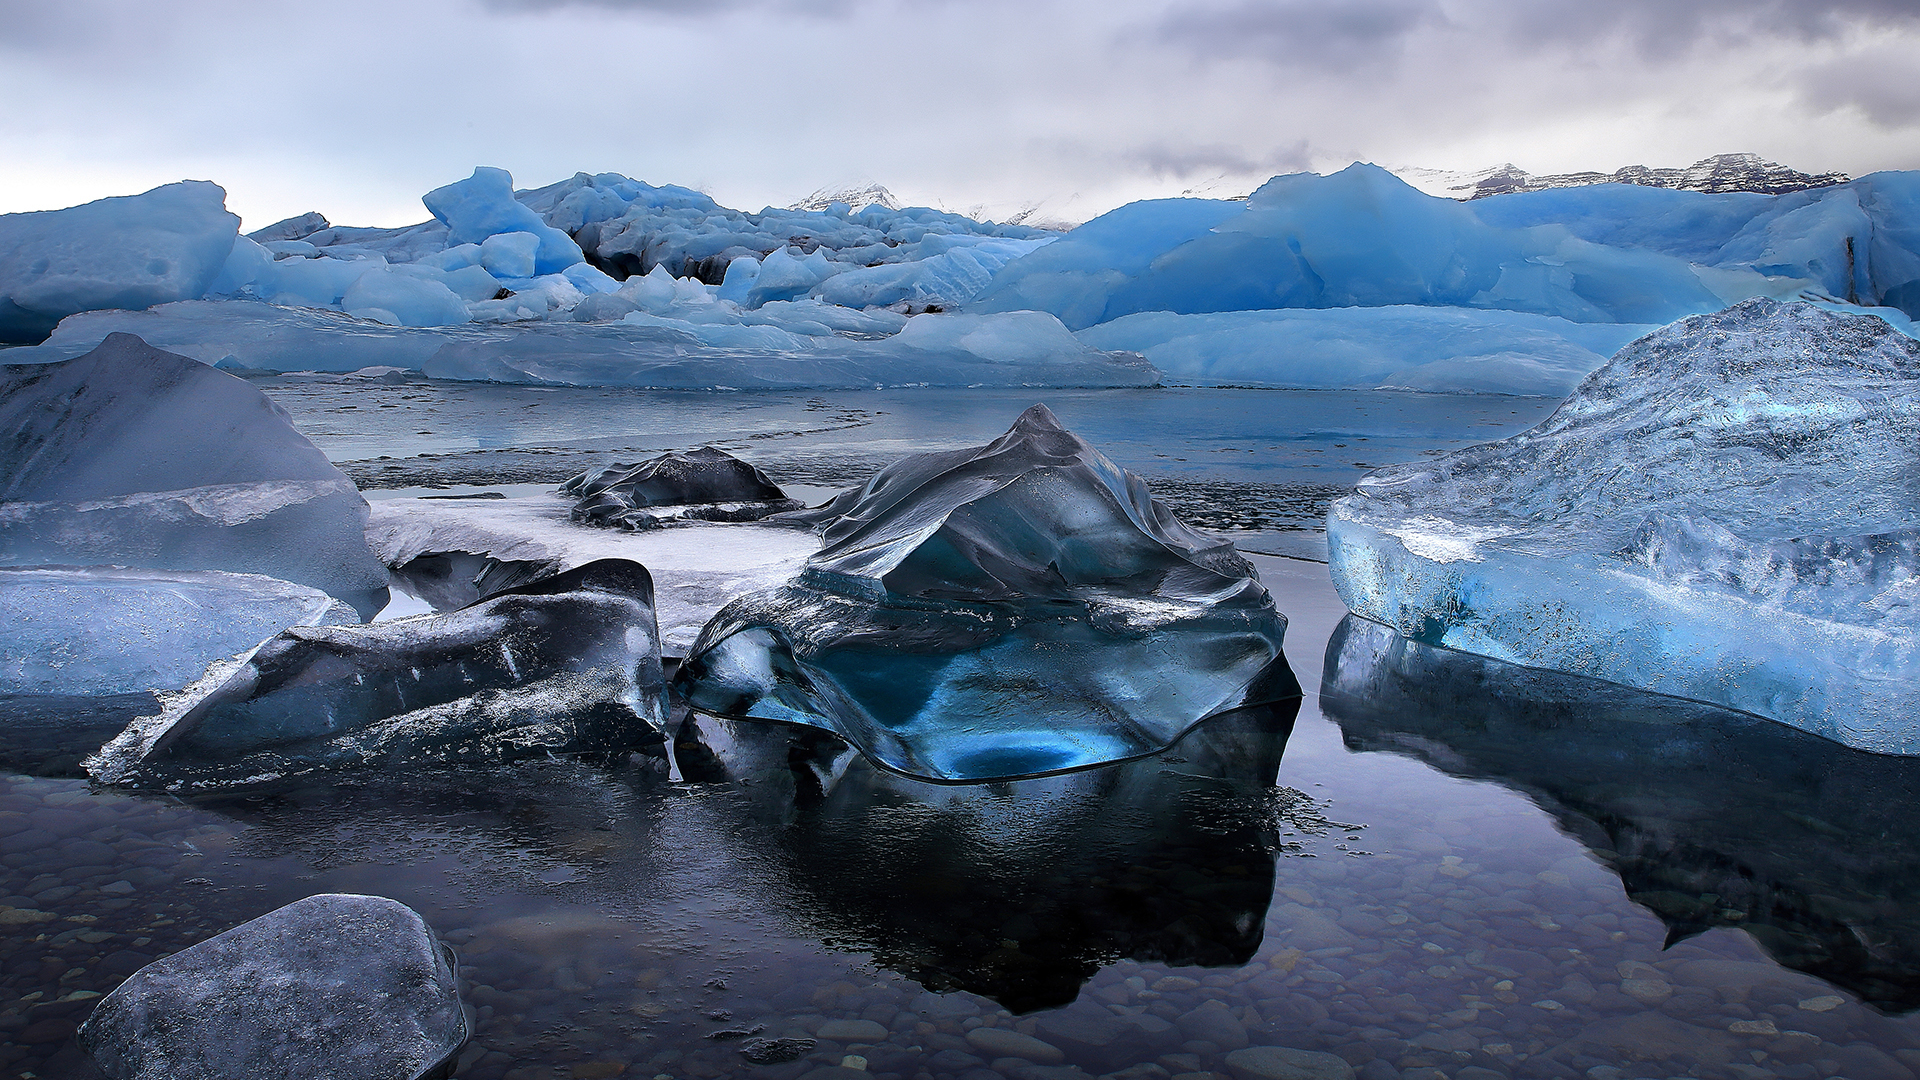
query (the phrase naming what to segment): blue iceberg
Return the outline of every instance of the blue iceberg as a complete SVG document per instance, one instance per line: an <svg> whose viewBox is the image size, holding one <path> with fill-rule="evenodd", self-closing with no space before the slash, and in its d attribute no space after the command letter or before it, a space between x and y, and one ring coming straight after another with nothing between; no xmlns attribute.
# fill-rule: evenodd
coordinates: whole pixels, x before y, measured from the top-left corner
<svg viewBox="0 0 1920 1080"><path fill-rule="evenodd" d="M1914 448L1920 437L1920 342L1895 332L1883 319L1761 299L1676 323L1622 350L1538 427L1503 441L1373 473L1330 510L1328 537L1333 580L1348 608L1418 642L1608 681L1766 716L1854 747L1885 753L1920 754L1911 707L1920 681L1920 503L1914 484Z"/></svg>
<svg viewBox="0 0 1920 1080"><path fill-rule="evenodd" d="M694 709L719 716L781 721L834 731L884 767L927 780L967 782L1056 773L1140 756L1163 749L1205 716L1299 693L1280 650L1285 623L1251 567L1227 542L1192 531L1149 495L1142 481L1060 426L1044 405L1025 412L1006 435L986 446L907 457L819 509L780 517L821 528L825 545L792 584L735 599L707 624L676 676L675 687Z"/></svg>

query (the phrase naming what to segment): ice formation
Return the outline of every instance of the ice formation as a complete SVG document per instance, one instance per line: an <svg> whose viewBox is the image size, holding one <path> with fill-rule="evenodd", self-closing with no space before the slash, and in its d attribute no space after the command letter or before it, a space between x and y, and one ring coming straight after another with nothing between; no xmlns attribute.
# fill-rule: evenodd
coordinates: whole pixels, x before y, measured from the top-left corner
<svg viewBox="0 0 1920 1080"><path fill-rule="evenodd" d="M77 1039L109 1080L185 1080L189 1078L267 1076L298 1080L416 1080L444 1074L470 1035L451 953L418 913L391 898L322 893L294 902L143 967L97 1004Z"/></svg>
<svg viewBox="0 0 1920 1080"><path fill-rule="evenodd" d="M87 355L60 363L0 366L0 564L109 564L170 570L220 570L261 574L319 588L370 616L385 604L386 575L363 538L368 507L352 483L293 427L285 412L245 381L186 358L161 351L130 335L113 335Z"/></svg>
<svg viewBox="0 0 1920 1080"><path fill-rule="evenodd" d="M570 515L573 520L634 530L657 528L669 521L752 521L777 513L802 509L802 503L789 497L758 468L709 445L686 452L673 452L633 465L617 463L580 474L563 485L560 492L578 498Z"/></svg>
<svg viewBox="0 0 1920 1080"><path fill-rule="evenodd" d="M189 181L166 185L139 195L104 199L63 210L0 215L0 343L31 343L44 339L61 319L76 312L107 308L138 308L201 296L209 289L234 244L240 219L224 208L225 191L211 183Z"/></svg>
<svg viewBox="0 0 1920 1080"><path fill-rule="evenodd" d="M811 533L787 527L689 522L637 533L597 528L569 521L572 501L548 495L470 503L463 500L397 499L376 501L367 533L370 544L391 569L396 585L443 611L463 607L502 590L602 559L623 558L644 564L653 576L658 624L665 655L683 657L702 627L722 605L742 594L782 583L799 571L819 543Z"/></svg>
<svg viewBox="0 0 1920 1080"><path fill-rule="evenodd" d="M701 633L675 681L686 700L701 712L812 725L838 733L875 761L907 774L943 781L973 781L1057 772L1139 756L1163 748L1204 716L1296 691L1279 649L1285 622L1249 565L1228 543L1193 532L1150 496L1143 483L1059 425L1045 406L1034 406L1002 437L982 447L908 457L820 509L782 517L820 526L826 544L790 586L742 597L721 610Z"/></svg>
<svg viewBox="0 0 1920 1080"><path fill-rule="evenodd" d="M1130 315L1080 331L1078 338L1097 349L1139 352L1172 384L1275 386L1320 389L1378 389L1564 396L1619 348L1656 327L1632 323L1578 323L1551 316L1460 308L1403 305L1371 308L1293 309L1192 314L1149 312Z"/></svg>
<svg viewBox="0 0 1920 1080"><path fill-rule="evenodd" d="M1920 754L1910 703L1919 685L1916 534L1920 520L1912 480L1920 421L1920 345L1875 318L1762 299L1676 323L1622 350L1537 428L1503 441L1374 473L1331 509L1328 534L1333 581L1350 609L1419 641L1756 713L1859 748L1889 753Z"/></svg>
<svg viewBox="0 0 1920 1080"><path fill-rule="evenodd" d="M162 714L137 721L86 764L100 782L189 788L248 782L325 768L364 765L412 767L427 762L493 762L548 754L632 750L659 741L665 706L651 577L640 564L610 558L504 591L465 609L362 626L294 627L263 643L241 661L213 666L200 681L171 700Z"/></svg>
<svg viewBox="0 0 1920 1080"><path fill-rule="evenodd" d="M359 622L354 610L316 589L257 575L201 571L150 571L108 567L0 567L0 693L81 696L180 688L197 679L211 662L249 650L289 626Z"/></svg>

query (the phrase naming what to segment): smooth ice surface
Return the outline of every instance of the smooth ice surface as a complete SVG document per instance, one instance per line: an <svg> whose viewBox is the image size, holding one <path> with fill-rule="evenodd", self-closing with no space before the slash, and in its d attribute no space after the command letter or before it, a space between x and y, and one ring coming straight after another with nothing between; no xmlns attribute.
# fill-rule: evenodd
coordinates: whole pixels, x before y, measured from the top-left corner
<svg viewBox="0 0 1920 1080"><path fill-rule="evenodd" d="M1412 642L1375 623L1348 616L1328 640L1319 704L1352 749L1406 754L1454 776L1502 784L1525 793L1620 875L1629 895L1668 925L1670 936L1693 936L1717 927L1746 929L1783 965L1819 976L1891 1013L1920 1008L1920 924L1912 909L1885 900L1920 887L1920 842L1907 822L1920 787L1920 760L1864 753L1756 717Z"/></svg>
<svg viewBox="0 0 1920 1080"><path fill-rule="evenodd" d="M810 301L774 305L741 315L733 304L713 322L658 316L632 309L620 322L532 322L522 325L408 328L325 311L286 308L246 301L176 303L144 312L92 312L69 319L47 343L17 357L21 360L59 359L84 352L112 332L126 332L208 363L271 371L354 371L379 364L423 371L437 378L544 385L695 389L868 388L879 386L1151 386L1159 374L1136 354L1102 352L1078 341L1049 316L1021 313L991 317L927 314L907 319L891 312L863 313ZM890 336L920 319L933 322L913 335Z"/></svg>
<svg viewBox="0 0 1920 1080"><path fill-rule="evenodd" d="M289 626L357 622L355 611L316 589L258 575L200 571L153 571L103 567L0 567L0 693L90 696L179 688L197 679L212 661L244 652Z"/></svg>
<svg viewBox="0 0 1920 1080"><path fill-rule="evenodd" d="M225 191L211 182L187 181L159 187L140 195L110 198L62 210L0 215L0 343L42 341L62 318L77 312L105 308L141 309L155 304L197 298L209 289L234 245L240 218L225 210Z"/></svg>
<svg viewBox="0 0 1920 1080"><path fill-rule="evenodd" d="M363 538L368 507L351 482L293 427L285 413L248 382L181 356L160 351L131 335L113 335L88 355L56 364L0 365L0 564L113 564L171 570L217 570L258 573L322 589L370 615L384 605L386 578Z"/></svg>
<svg viewBox="0 0 1920 1080"><path fill-rule="evenodd" d="M368 531L369 542L394 572L396 586L423 598L442 611L465 606L503 588L574 568L599 559L620 558L644 564L652 574L662 646L670 656L683 656L703 625L724 604L742 594L785 582L801 569L819 542L809 531L786 527L690 522L638 533L598 528L570 521L571 500L546 496L481 501L402 498L376 501Z"/></svg>
<svg viewBox="0 0 1920 1080"><path fill-rule="evenodd" d="M1057 772L1135 757L1163 747L1205 715L1298 692L1279 650L1285 623L1249 564L1228 543L1190 530L1148 493L1143 482L1064 429L1042 404L1024 412L1007 434L985 446L905 458L821 508L781 516L820 527L825 544L792 586L739 598L703 628L675 683L693 707L714 714L810 724L835 731L885 766L935 781L973 781Z"/></svg>
<svg viewBox="0 0 1920 1080"><path fill-rule="evenodd" d="M1909 705L1917 685L1916 530L1920 526L1913 481L1920 424L1920 344L1875 319L1756 298L1714 315L1685 319L1623 350L1538 427L1503 441L1376 472L1329 514L1329 541L1334 580L1349 608L1415 640L1749 711L1858 747L1886 753L1920 753Z"/></svg>
<svg viewBox="0 0 1920 1080"><path fill-rule="evenodd" d="M1622 346L1657 327L1635 323L1578 323L1552 316L1451 307L1396 306L1218 312L1205 314L1135 313L1082 330L1077 337L1097 349L1141 352L1169 383L1331 389L1392 389L1431 392L1563 396Z"/></svg>
<svg viewBox="0 0 1920 1080"><path fill-rule="evenodd" d="M633 465L616 463L575 476L561 487L561 493L577 497L570 516L574 521L639 530L657 528L669 521L752 521L780 512L802 509L803 504L789 497L758 468L715 447L707 446L684 452L675 451Z"/></svg>
<svg viewBox="0 0 1920 1080"><path fill-rule="evenodd" d="M79 1033L80 1042L110 1080L223 1080L230 1077L276 1077L288 1080L415 1080L433 1074L460 1051L469 1034L450 953L420 915L398 901L376 896L322 893L287 905L141 968L99 1004Z"/></svg>
<svg viewBox="0 0 1920 1080"><path fill-rule="evenodd" d="M361 626L295 627L273 638L237 663L214 665L198 683L172 698L161 715L138 720L86 764L101 782L179 788L243 784L326 768L367 765L406 768L444 762L496 762L549 754L632 750L657 742L666 711L651 579L644 566L623 560L603 560L498 593L465 609Z"/></svg>

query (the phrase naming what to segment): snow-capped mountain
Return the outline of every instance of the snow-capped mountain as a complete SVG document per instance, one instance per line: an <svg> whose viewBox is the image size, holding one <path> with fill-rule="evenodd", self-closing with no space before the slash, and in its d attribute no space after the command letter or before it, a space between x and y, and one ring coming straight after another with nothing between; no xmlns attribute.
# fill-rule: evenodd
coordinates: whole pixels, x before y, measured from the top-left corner
<svg viewBox="0 0 1920 1080"><path fill-rule="evenodd" d="M1651 168L1640 165L1627 166L1612 173L1588 172L1540 176L1532 175L1510 163L1470 172L1417 168L1395 169L1396 174L1413 186L1429 194L1464 201L1508 193L1609 183L1622 183L1714 193L1745 192L1776 194L1831 186L1847 182L1851 177L1841 173L1807 174L1751 154L1723 154L1706 158L1684 168Z"/></svg>
<svg viewBox="0 0 1920 1080"><path fill-rule="evenodd" d="M889 210L901 209L893 194L885 187L876 182L842 188L823 188L789 205L787 209L795 211L823 212L834 203L844 203L855 212L875 204Z"/></svg>

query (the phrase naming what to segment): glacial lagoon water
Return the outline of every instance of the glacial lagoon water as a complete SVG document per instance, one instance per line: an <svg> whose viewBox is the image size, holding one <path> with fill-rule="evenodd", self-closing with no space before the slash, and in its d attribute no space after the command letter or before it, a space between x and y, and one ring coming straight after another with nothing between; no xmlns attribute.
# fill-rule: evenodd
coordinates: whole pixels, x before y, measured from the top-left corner
<svg viewBox="0 0 1920 1080"><path fill-rule="evenodd" d="M96 790L74 775L72 743L123 720L138 698L9 711L0 787L0 1077L90 1077L69 1036L94 999L143 963L307 894L373 892L412 905L456 947L477 1028L456 1075L477 1078L1060 1078L1134 1068L1129 1077L1248 1077L1264 1045L1334 1054L1368 1080L1697 1077L1879 1080L1920 1075L1920 763L1851 751L1772 723L1410 645L1344 613L1313 554L1315 509L1370 465L1502 435L1535 422L1553 403L1532 399L1227 391L663 395L415 383L379 387L267 379L262 385L362 484L469 489L547 482L609 459L717 441L813 496L903 453L982 441L1035 399L1171 499L1190 520L1237 531L1290 620L1285 646L1304 698L1211 720L1165 754L1106 769L1007 784L941 787L901 779L786 728L677 716L673 759L557 760L513 768L368 774L237 794L176 799Z"/></svg>

